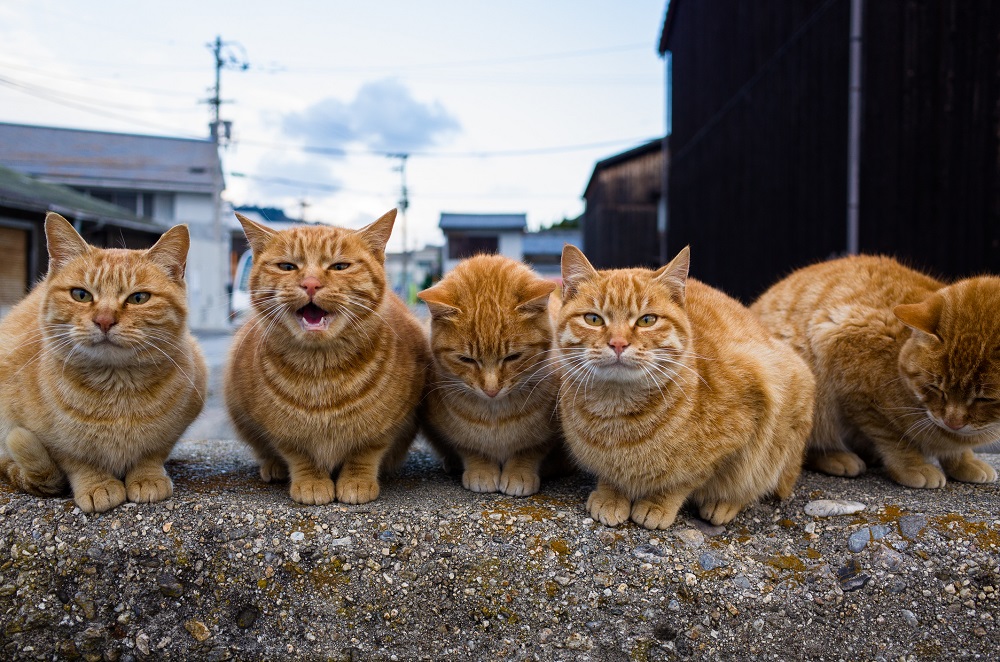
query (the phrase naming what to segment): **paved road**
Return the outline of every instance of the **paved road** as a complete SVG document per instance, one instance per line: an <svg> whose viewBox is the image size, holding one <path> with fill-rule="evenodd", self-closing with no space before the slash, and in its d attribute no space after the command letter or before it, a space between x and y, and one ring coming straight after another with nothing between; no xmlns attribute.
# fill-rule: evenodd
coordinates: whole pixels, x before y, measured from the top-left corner
<svg viewBox="0 0 1000 662"><path fill-rule="evenodd" d="M208 393L203 411L183 435L182 440L193 439L202 440L235 439L236 435L227 416L222 396L223 372L232 337L232 333L194 333L205 355L209 370Z"/></svg>

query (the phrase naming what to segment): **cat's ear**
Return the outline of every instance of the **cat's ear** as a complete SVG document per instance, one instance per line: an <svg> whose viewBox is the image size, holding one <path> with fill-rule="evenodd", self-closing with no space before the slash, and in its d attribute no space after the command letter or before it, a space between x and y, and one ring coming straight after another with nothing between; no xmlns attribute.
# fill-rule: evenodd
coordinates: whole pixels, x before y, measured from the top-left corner
<svg viewBox="0 0 1000 662"><path fill-rule="evenodd" d="M49 212L46 216L44 225L47 242L49 261L49 273L56 271L75 258L88 253L91 248L71 224L62 216L54 212Z"/></svg>
<svg viewBox="0 0 1000 662"><path fill-rule="evenodd" d="M454 305L454 300L450 292L439 284L419 292L416 296L424 301L427 305L433 319L437 320L454 318L461 310Z"/></svg>
<svg viewBox="0 0 1000 662"><path fill-rule="evenodd" d="M937 332L944 303L944 298L939 294L935 294L921 302L913 304L904 304L896 306L893 311L896 317L906 325L911 328L935 337L939 340L941 339Z"/></svg>
<svg viewBox="0 0 1000 662"><path fill-rule="evenodd" d="M380 260L384 262L385 256L385 247L390 237L394 224L397 213L395 207L374 222L358 231L361 237L372 251Z"/></svg>
<svg viewBox="0 0 1000 662"><path fill-rule="evenodd" d="M690 263L690 246L685 246L670 263L656 271L654 275L654 280L665 286L670 292L672 299L679 305L683 306L685 300L686 286Z"/></svg>
<svg viewBox="0 0 1000 662"><path fill-rule="evenodd" d="M163 234L160 238L147 252L147 256L155 263L163 267L172 279L179 282L183 281L190 242L188 226L181 224L173 227Z"/></svg>
<svg viewBox="0 0 1000 662"><path fill-rule="evenodd" d="M556 287L556 282L539 279L534 281L520 293L519 299L520 303L514 308L517 312L531 316L547 312L549 304L549 297Z"/></svg>
<svg viewBox="0 0 1000 662"><path fill-rule="evenodd" d="M563 285L562 297L565 302L576 294L580 283L595 276L597 272L580 249L570 244L566 244L563 249L561 261L561 269Z"/></svg>
<svg viewBox="0 0 1000 662"><path fill-rule="evenodd" d="M237 212L235 214L242 226L246 237L251 247L252 252L255 257L260 255L272 238L277 232L261 224L255 222Z"/></svg>

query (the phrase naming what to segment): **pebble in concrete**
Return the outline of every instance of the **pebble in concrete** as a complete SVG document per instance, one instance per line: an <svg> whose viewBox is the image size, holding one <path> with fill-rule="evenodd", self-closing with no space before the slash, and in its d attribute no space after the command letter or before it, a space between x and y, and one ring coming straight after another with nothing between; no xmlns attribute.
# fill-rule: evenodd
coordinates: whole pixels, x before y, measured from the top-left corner
<svg viewBox="0 0 1000 662"><path fill-rule="evenodd" d="M871 540L879 540L885 537L890 531L889 527L882 525L878 525L870 527L864 527L852 534L848 540L848 547L851 552L857 553L863 550Z"/></svg>
<svg viewBox="0 0 1000 662"><path fill-rule="evenodd" d="M804 508L805 513L814 517L828 517L852 514L859 512L865 509L865 504L856 501L836 499L834 500L818 500L810 501Z"/></svg>

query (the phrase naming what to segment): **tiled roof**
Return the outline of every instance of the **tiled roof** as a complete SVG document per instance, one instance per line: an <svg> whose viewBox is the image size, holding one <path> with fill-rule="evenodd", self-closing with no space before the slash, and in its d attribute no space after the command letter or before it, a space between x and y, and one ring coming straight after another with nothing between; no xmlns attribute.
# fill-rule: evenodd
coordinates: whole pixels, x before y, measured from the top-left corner
<svg viewBox="0 0 1000 662"><path fill-rule="evenodd" d="M522 230L526 228L526 214L473 214L441 213L439 226L441 230Z"/></svg>
<svg viewBox="0 0 1000 662"><path fill-rule="evenodd" d="M222 183L221 166L215 145L207 139L202 140L104 132L62 128L0 123L0 164L45 181L79 187L201 193L213 193L217 182Z"/></svg>

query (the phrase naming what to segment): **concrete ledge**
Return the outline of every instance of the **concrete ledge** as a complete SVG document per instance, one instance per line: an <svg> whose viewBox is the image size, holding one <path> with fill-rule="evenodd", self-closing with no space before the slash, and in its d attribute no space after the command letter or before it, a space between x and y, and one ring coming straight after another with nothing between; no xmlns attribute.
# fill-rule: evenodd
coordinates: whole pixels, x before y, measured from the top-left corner
<svg viewBox="0 0 1000 662"><path fill-rule="evenodd" d="M400 477L386 483L380 500L363 506L301 507L288 499L285 486L262 485L246 450L235 441L182 442L167 466L175 481L175 497L159 505L127 505L100 516L84 516L67 500L44 500L3 490L0 499L0 658L87 660L200 659L563 659L567 660L742 659L763 656L785 659L929 659L993 657L1000 645L1000 487L952 483L938 491L904 489L876 473L850 481L806 472L791 500L754 505L723 531L695 520L688 510L670 531L655 533L630 525L612 530L588 520L582 506L593 482L583 475L543 485L543 493L526 499L468 493L441 472L427 451L413 451ZM848 498L867 504L861 513L824 519L804 514L805 503L818 498Z"/></svg>

